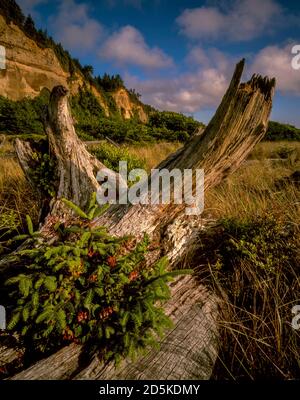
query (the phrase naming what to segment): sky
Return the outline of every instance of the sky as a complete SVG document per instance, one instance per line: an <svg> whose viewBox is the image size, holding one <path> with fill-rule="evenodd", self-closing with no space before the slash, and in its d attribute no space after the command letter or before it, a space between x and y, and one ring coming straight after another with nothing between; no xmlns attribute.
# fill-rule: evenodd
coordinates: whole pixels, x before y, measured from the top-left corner
<svg viewBox="0 0 300 400"><path fill-rule="evenodd" d="M243 79L248 80L254 72L277 78L277 86L271 119L300 126L300 69L292 68L292 59L298 54L292 54L293 47L299 45L298 51L300 55L300 1L257 0L119 0L17 0L25 15L31 14L38 28L46 29L51 36L69 50L72 56L79 59L82 65L93 65L95 75L120 73L128 88L135 88L142 96L141 101L162 110L170 110L184 113L206 123L210 120L228 85L236 63L242 58L246 57L246 67Z"/></svg>

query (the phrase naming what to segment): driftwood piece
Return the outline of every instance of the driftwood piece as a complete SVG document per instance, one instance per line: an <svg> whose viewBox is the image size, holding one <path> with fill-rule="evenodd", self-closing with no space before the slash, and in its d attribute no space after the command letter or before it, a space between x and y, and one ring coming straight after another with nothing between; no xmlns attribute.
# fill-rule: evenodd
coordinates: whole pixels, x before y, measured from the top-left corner
<svg viewBox="0 0 300 400"><path fill-rule="evenodd" d="M168 304L170 316L174 312L175 328L165 339L159 352L151 351L148 355L134 363L125 362L125 367L118 372L113 370L111 366L99 367L97 361L79 371L80 346L74 345L65 348L14 377L14 379L49 379L88 378L97 379L121 377L127 378L138 377L157 379L161 377L193 378L209 377L217 349L216 336L217 300L212 297L207 298L207 293L200 284L195 284L195 278L181 278L175 283L183 288ZM237 169L266 131L268 120L271 110L275 81L254 75L249 82L240 84L244 63L243 59L236 67L231 83L214 117L201 135L192 137L188 143L160 164L159 169L165 168L169 170L176 168L183 170L189 168L194 171L199 168L204 169L206 190L216 185L230 173ZM48 242L53 236L52 224L59 218L63 219L66 213L60 198L65 197L83 207L86 203L90 193L98 187L95 177L98 169L102 167L88 152L77 138L69 111L66 92L61 86L52 91L46 129L52 154L57 159L59 180L58 195L41 231ZM188 251L197 234L197 225L206 229L200 217L185 216L185 204L151 205L139 205L115 205L110 207L105 214L94 220L93 225L105 225L111 234L118 236L129 234L139 238L146 232L161 245L161 253L169 255L173 265L177 263L180 257ZM10 262L8 258L0 262L0 269L7 268ZM182 347L178 347L176 343L183 342L183 338L187 338ZM184 298L189 298L190 304L185 307ZM161 255L156 252L152 261ZM189 332L184 331L185 326L190 328ZM165 362L166 356L170 363Z"/></svg>
<svg viewBox="0 0 300 400"><path fill-rule="evenodd" d="M117 370L112 362L104 366L96 355L90 365L84 367L80 366L80 358L82 347L72 344L46 359L15 375L12 379L123 379L209 379L214 364L217 356L218 340L217 318L218 314L218 302L215 296L194 277L186 276L179 278L171 284L171 298L165 306L166 314L170 316L175 326L162 341L159 350L149 349L146 355L135 362L125 360Z"/></svg>
<svg viewBox="0 0 300 400"><path fill-rule="evenodd" d="M254 75L248 83L239 84L244 66L244 59L236 67L231 83L214 117L200 136L195 136L183 147L163 161L157 168L161 169L165 168L169 170L176 168L181 170L188 169L203 169L205 174L205 186L206 191L219 183L227 176L238 168L253 148L263 137L266 131L271 110L275 84L275 79L271 80ZM141 205L124 206L120 205L113 206L102 216L96 220L94 224L102 224L108 226L112 234L121 235L130 232L139 237L143 231L160 237L170 223L184 213L185 204L173 204L155 206ZM131 224L135 219L139 224ZM195 186L193 185L193 195Z"/></svg>

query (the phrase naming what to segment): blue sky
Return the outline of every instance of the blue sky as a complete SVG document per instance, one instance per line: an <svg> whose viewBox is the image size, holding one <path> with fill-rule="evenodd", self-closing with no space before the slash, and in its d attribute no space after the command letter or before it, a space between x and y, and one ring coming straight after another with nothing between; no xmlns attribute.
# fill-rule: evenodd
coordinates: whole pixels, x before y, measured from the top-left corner
<svg viewBox="0 0 300 400"><path fill-rule="evenodd" d="M293 69L291 63L293 56L290 50L296 45L300 45L300 3L296 1L262 0L210 0L206 1L186 0L100 0L96 1L68 0L17 0L25 14L30 13L34 18L38 27L42 27L84 64L92 64L96 74L111 73L120 73L129 88L135 88L142 96L142 100L160 109L167 109L185 113L205 122L212 116L228 84L236 62L244 56L248 64L243 79L248 79L253 72L277 77L277 89L274 101L272 119L293 124L300 127L300 70Z"/></svg>

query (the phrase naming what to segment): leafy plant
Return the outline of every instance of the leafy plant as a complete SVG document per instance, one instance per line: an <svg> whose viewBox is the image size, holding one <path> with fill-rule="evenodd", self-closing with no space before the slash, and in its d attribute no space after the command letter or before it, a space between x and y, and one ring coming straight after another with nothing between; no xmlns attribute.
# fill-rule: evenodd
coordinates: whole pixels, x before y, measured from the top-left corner
<svg viewBox="0 0 300 400"><path fill-rule="evenodd" d="M43 193L52 197L55 195L55 163L48 153L34 152L33 157L35 164L33 169L32 167L30 172L32 179L38 189Z"/></svg>
<svg viewBox="0 0 300 400"><path fill-rule="evenodd" d="M288 124L283 124L278 122L272 121L270 121L268 127L267 134L266 132L265 140L274 141L279 141L283 140L292 141L296 141L300 139L300 129L295 127L295 126Z"/></svg>
<svg viewBox="0 0 300 400"><path fill-rule="evenodd" d="M33 231L32 225L28 219L29 234L33 242L32 249L19 251L19 256L26 268L22 273L12 277L6 283L14 288L11 294L10 320L8 326L9 330L18 332L30 346L42 352L48 351L71 342L79 343L99 349L103 360L114 359L117 364L125 356L134 357L136 353L149 345L157 345L157 338L163 334L164 330L172 326L170 319L166 316L161 305L170 295L167 283L173 276L192 271L180 271L166 272L167 260L163 258L150 268L146 268L145 263L149 240L146 236L136 245L131 237L117 238L110 236L104 227L93 227L90 222L100 212L94 195L86 212L65 199L65 203L78 215L70 227L58 222L54 227L57 237L51 245L41 242L41 238Z"/></svg>
<svg viewBox="0 0 300 400"><path fill-rule="evenodd" d="M104 143L100 146L92 149L92 153L107 167L115 171L119 172L119 161L126 161L127 163L128 173L133 169L142 168L140 169L145 169L145 160L142 159L130 154L126 147L120 147L120 148L108 143Z"/></svg>
<svg viewBox="0 0 300 400"><path fill-rule="evenodd" d="M264 270L267 274L276 272L276 271L289 263L296 253L295 243L293 240L292 228L270 214L269 216L262 218L258 218L254 221L247 221L243 222L232 219L225 219L221 222L225 230L225 238L219 251L218 265L227 270L231 270L238 259L249 263L256 269Z"/></svg>

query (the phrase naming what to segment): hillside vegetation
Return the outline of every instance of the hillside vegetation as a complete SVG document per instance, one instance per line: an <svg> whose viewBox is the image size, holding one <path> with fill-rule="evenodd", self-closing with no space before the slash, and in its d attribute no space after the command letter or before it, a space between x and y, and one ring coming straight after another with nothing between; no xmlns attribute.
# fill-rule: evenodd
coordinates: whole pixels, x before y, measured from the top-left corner
<svg viewBox="0 0 300 400"><path fill-rule="evenodd" d="M71 106L77 132L82 139L87 140L101 139L108 137L117 142L130 142L162 140L185 142L202 124L192 118L173 112L161 112L153 110L149 115L149 119L147 123L141 123L138 117L127 119L123 119L116 110L112 117L107 117L94 94L86 89L80 89L78 94L71 97ZM17 101L12 101L0 95L0 132L11 135L30 135L44 135L42 119L45 112L45 108L48 103L50 93L45 88L40 95L33 99L25 99Z"/></svg>

